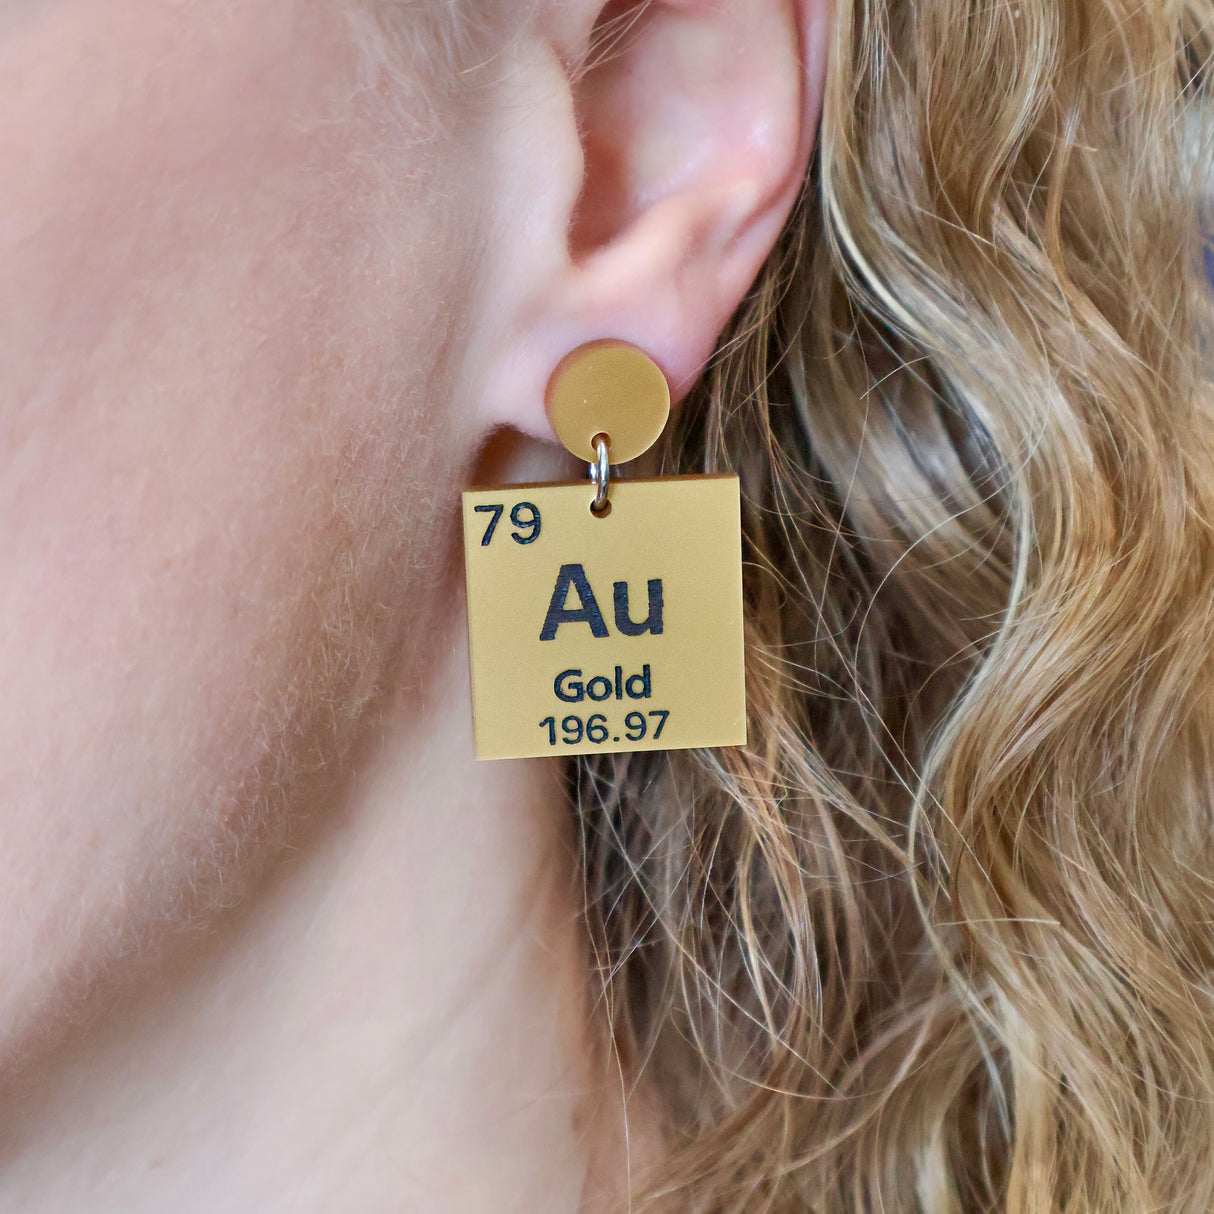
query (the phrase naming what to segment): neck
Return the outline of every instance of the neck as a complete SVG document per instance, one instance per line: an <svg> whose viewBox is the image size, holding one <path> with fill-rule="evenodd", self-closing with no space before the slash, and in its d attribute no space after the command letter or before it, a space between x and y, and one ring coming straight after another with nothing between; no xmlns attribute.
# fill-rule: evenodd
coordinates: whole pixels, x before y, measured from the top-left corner
<svg viewBox="0 0 1214 1214"><path fill-rule="evenodd" d="M558 773L550 763L478 763L473 761L461 645L452 644L453 657L434 685L460 690L387 715L349 797L237 915L207 938L204 949L83 1034L6 1109L0 1211L119 1210L129 1214L175 1209L373 1212L407 1210L574 1212L591 1206L597 1158L613 1154L620 1095L590 1022L570 825Z"/></svg>

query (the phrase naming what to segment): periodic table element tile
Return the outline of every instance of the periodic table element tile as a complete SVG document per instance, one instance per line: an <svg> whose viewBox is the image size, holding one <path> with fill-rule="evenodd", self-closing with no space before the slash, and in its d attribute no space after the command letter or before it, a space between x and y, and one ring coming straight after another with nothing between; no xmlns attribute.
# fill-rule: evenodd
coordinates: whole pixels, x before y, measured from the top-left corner
<svg viewBox="0 0 1214 1214"><path fill-rule="evenodd" d="M738 745L746 743L739 483L733 475L612 481L610 514L598 518L589 509L595 491L588 482L471 490L463 495L469 633L477 757L486 759Z"/></svg>

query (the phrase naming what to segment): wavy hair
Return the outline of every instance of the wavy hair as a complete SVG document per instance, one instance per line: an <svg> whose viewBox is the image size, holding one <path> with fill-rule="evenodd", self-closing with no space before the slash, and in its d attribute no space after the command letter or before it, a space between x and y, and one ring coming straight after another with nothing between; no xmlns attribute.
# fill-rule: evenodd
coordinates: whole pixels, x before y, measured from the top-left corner
<svg viewBox="0 0 1214 1214"><path fill-rule="evenodd" d="M737 470L743 482L750 744L747 749L589 758L575 772L591 935L620 1056L659 1096L669 1155L634 1199L634 1208L724 1213L1209 1211L1214 1205L1214 439L1200 340L1205 309L1200 216L1205 87L1214 5L1202 0L839 0L819 149L798 211L732 328L666 456L670 470Z"/></svg>

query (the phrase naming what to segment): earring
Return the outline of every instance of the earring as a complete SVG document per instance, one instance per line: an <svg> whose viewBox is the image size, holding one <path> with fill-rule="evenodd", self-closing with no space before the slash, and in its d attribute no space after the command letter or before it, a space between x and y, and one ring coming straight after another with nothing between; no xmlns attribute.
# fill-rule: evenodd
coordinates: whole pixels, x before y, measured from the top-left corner
<svg viewBox="0 0 1214 1214"><path fill-rule="evenodd" d="M622 341L599 341L580 346L560 361L549 382L545 404L555 432L569 451L589 464L589 482L469 490L462 495L476 753L484 759L741 745L746 741L741 578L740 494L736 475L706 475L619 480L616 466L645 453L660 437L670 412L669 388L661 369L641 350Z"/></svg>

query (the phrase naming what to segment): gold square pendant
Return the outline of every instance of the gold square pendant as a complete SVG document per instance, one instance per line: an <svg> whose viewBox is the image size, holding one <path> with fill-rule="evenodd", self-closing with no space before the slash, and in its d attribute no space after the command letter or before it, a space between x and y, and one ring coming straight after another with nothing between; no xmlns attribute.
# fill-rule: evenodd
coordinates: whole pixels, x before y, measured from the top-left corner
<svg viewBox="0 0 1214 1214"><path fill-rule="evenodd" d="M733 475L612 481L609 513L599 518L588 508L594 492L585 482L469 491L462 495L471 665L477 756L488 759L738 745L746 742L739 482Z"/></svg>

